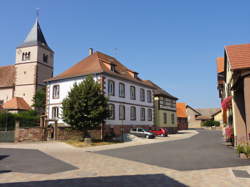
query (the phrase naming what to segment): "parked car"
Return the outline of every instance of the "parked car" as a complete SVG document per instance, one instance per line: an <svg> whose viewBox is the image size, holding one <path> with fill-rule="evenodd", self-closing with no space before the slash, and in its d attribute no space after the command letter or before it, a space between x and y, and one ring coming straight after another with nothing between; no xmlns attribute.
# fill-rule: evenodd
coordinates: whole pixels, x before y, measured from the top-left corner
<svg viewBox="0 0 250 187"><path fill-rule="evenodd" d="M155 134L151 132L148 131L148 130L141 128L133 128L131 129L130 130L130 134L132 134L139 137L144 137L150 139L155 138Z"/></svg>
<svg viewBox="0 0 250 187"><path fill-rule="evenodd" d="M168 136L168 132L166 128L158 128L160 129L149 130L149 132L151 132L155 134L157 136L161 136L165 137Z"/></svg>

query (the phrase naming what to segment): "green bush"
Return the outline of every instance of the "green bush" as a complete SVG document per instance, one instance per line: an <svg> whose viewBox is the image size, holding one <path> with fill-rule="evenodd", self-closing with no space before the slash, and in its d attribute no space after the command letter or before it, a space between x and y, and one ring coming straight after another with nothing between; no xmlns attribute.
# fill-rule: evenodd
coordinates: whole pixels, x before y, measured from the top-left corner
<svg viewBox="0 0 250 187"><path fill-rule="evenodd" d="M202 126L210 127L215 126L217 127L220 126L220 122L219 121L209 120L204 122L203 121Z"/></svg>
<svg viewBox="0 0 250 187"><path fill-rule="evenodd" d="M0 114L0 131L10 130L14 130L15 126L15 115L11 113L9 113L5 111L1 111Z"/></svg>
<svg viewBox="0 0 250 187"><path fill-rule="evenodd" d="M28 111L26 111L20 112L16 114L15 113L15 118L20 121L20 127L30 127L39 126L39 116L36 111L32 110Z"/></svg>

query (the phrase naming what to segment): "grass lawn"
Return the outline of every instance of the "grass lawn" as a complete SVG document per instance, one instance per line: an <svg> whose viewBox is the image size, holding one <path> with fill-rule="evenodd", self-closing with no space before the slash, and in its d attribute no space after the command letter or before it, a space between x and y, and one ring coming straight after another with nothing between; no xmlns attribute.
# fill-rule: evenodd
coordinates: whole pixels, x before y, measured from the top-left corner
<svg viewBox="0 0 250 187"><path fill-rule="evenodd" d="M93 140L91 141L93 142L88 144L83 141L82 141L78 138L73 138L75 139L71 139L63 141L63 142L76 147L85 147L96 146L107 145L120 143L122 142L110 141L105 141L97 140Z"/></svg>

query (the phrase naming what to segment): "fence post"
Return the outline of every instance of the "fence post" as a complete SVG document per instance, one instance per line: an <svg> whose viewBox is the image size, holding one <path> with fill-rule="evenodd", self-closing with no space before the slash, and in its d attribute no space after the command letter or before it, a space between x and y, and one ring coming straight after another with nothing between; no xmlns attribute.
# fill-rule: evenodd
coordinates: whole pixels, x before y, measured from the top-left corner
<svg viewBox="0 0 250 187"><path fill-rule="evenodd" d="M15 122L15 131L14 129L15 135L15 140L13 141L18 142L19 138L19 132L20 126L20 122L21 121L17 120Z"/></svg>
<svg viewBox="0 0 250 187"><path fill-rule="evenodd" d="M57 140L58 138L58 123L56 119L55 123L54 134L54 140Z"/></svg>

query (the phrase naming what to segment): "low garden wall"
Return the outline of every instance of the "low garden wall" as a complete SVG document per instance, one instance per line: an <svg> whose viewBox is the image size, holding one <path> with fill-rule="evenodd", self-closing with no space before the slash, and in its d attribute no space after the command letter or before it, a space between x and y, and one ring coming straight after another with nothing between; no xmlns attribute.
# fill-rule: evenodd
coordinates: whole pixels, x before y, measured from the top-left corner
<svg viewBox="0 0 250 187"><path fill-rule="evenodd" d="M17 128L15 131L16 135L15 140L16 142L31 141L42 141L43 139L43 129L40 127L29 127L27 128Z"/></svg>
<svg viewBox="0 0 250 187"><path fill-rule="evenodd" d="M58 127L57 132L57 139L60 140L66 140L74 138L84 137L82 136L84 135L83 131L77 130L75 130L69 127ZM92 139L101 140L101 129L97 129L95 130L89 130L89 134L90 134Z"/></svg>

